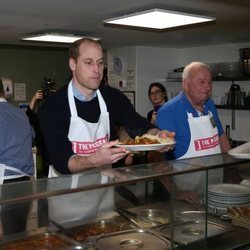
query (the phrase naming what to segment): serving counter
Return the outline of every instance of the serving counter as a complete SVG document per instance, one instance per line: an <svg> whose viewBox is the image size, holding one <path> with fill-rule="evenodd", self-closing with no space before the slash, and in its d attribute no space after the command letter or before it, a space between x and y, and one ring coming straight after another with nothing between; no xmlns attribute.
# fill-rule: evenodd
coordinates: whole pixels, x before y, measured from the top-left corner
<svg viewBox="0 0 250 250"><path fill-rule="evenodd" d="M48 201L50 213L47 225L40 227L36 224L24 232L7 235L3 233L0 243L0 249L105 249L152 249L151 245L157 244L157 249L233 249L250 246L250 229L233 225L227 213L227 207L248 207L250 203L250 187L232 183L236 180L230 173L238 173L249 179L250 173L250 159L237 159L227 154L219 154L210 156L193 158L175 161L165 161L161 162L114 169L106 168L92 170L79 175L68 175L47 179L40 179L4 185L4 192L1 196L0 206L30 201L35 202L43 200ZM135 213L136 218L128 212L128 216L117 212L117 207L121 208L123 203L115 201L114 206L109 197L104 195L104 190L113 191L118 187L125 186L129 187L143 183L149 183L158 179L171 182L171 199L163 202L156 202L150 199L145 203L139 206L134 206L124 209ZM200 204L191 204L177 199L175 181L182 179L192 180L199 173L201 186L197 193L200 199ZM92 207L105 203L101 210L86 209L85 206L73 206L74 198L87 196L85 204L90 207L90 203L95 202ZM224 174L224 181L217 183L210 183L213 170L221 170ZM57 213L64 207L71 220L62 220L63 216L57 218ZM29 242L26 248L20 248L24 241ZM92 198L98 193L99 201ZM159 222L150 224L151 220ZM69 201L68 197L75 197ZM62 205L64 200L66 206ZM145 217L149 221L144 221Z"/></svg>

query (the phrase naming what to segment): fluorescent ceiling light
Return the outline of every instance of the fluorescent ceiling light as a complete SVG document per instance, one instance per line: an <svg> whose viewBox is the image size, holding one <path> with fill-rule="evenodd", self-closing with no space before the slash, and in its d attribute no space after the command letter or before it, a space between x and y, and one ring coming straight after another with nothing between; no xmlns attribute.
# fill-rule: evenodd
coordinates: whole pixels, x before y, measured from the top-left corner
<svg viewBox="0 0 250 250"><path fill-rule="evenodd" d="M161 29L165 29L180 26L212 21L216 18L190 14L159 9L153 9L151 10L145 11L127 15L120 17L106 20L103 22L110 24L122 25L140 27L146 28Z"/></svg>
<svg viewBox="0 0 250 250"><path fill-rule="evenodd" d="M82 38L86 36L79 36L67 34L51 33L43 33L45 34L32 35L20 38L22 39L20 40L31 41L35 41L48 42L65 43L72 43L77 40ZM100 40L100 38L92 37L88 37L96 40Z"/></svg>

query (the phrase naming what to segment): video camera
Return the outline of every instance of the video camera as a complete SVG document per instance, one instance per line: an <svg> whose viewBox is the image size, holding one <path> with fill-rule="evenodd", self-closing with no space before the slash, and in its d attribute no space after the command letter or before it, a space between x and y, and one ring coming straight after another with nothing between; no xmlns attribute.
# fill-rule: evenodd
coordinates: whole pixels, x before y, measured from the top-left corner
<svg viewBox="0 0 250 250"><path fill-rule="evenodd" d="M55 81L52 80L48 78L44 77L44 81L41 85L42 90L43 94L43 99L47 98L47 96L55 91L56 90L52 87L55 85Z"/></svg>

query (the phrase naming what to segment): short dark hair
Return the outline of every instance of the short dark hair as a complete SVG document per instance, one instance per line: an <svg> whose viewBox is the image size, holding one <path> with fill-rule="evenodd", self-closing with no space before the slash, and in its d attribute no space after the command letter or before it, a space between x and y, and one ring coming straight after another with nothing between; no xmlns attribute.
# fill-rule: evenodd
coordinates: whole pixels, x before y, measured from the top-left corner
<svg viewBox="0 0 250 250"><path fill-rule="evenodd" d="M155 87L159 88L165 95L165 100L167 103L168 99L166 88L160 83L158 82L154 82L150 84L149 87L148 91L148 95L149 97L152 88Z"/></svg>
<svg viewBox="0 0 250 250"><path fill-rule="evenodd" d="M77 40L73 43L72 44L70 47L69 52L69 58L71 58L75 60L76 62L79 56L79 48L81 44L86 43L94 43L100 46L101 48L100 42L97 40L95 40L91 38L85 37L86 38L82 38Z"/></svg>

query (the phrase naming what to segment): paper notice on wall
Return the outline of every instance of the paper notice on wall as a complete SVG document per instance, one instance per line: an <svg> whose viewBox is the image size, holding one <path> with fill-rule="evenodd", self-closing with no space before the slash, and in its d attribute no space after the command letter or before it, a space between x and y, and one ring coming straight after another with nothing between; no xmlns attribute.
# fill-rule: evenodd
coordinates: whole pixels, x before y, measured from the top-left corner
<svg viewBox="0 0 250 250"><path fill-rule="evenodd" d="M26 101L26 83L15 83L14 86L14 100L17 101Z"/></svg>
<svg viewBox="0 0 250 250"><path fill-rule="evenodd" d="M127 90L133 90L134 92L135 88L135 70L131 69L128 69L127 72L127 76L126 74L127 78L126 81L127 85L126 86Z"/></svg>

